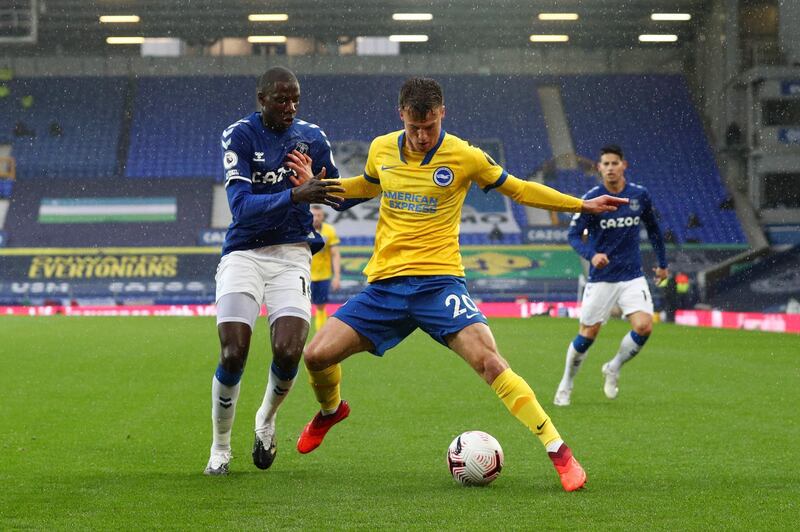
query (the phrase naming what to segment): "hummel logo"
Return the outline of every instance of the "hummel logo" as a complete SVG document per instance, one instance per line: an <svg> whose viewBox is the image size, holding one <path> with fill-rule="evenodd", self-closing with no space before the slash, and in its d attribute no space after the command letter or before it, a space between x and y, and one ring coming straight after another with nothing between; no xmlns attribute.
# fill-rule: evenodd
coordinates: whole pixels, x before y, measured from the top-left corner
<svg viewBox="0 0 800 532"><path fill-rule="evenodd" d="M537 431L541 430L547 422L548 420L547 418L546 420L541 423L541 424L536 426Z"/></svg>
<svg viewBox="0 0 800 532"><path fill-rule="evenodd" d="M227 409L231 407L232 405L232 399L231 397L227 397L219 396L219 405L224 408Z"/></svg>
<svg viewBox="0 0 800 532"><path fill-rule="evenodd" d="M265 162L264 156L264 152L255 152L255 157L253 158L253 162Z"/></svg>
<svg viewBox="0 0 800 532"><path fill-rule="evenodd" d="M381 170L388 170L396 168L402 165L382 165L381 168Z"/></svg>

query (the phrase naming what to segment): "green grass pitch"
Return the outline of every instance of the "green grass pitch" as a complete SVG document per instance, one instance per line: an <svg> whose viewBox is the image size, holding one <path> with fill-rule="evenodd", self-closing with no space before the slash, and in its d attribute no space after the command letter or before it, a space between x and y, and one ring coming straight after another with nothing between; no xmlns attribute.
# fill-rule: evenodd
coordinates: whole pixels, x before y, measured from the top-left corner
<svg viewBox="0 0 800 532"><path fill-rule="evenodd" d="M226 478L203 477L210 439L210 385L218 350L213 318L4 318L0 319L2 450L0 470L0 529L395 529L794 529L800 522L800 338L792 335L685 328L661 323L641 355L623 369L618 400L608 402L602 394L601 364L611 356L627 328L622 321L610 322L590 351L568 408L552 407L552 398L562 371L565 347L578 330L574 319L491 320L500 349L517 373L526 378L589 474L588 490L564 493L552 467L537 439L509 414L491 390L459 358L419 332L380 359L362 353L344 363L343 395L354 409L349 419L332 430L322 447L305 457L293 449L300 430L317 409L303 371L278 417L278 456L271 470L260 472L250 462L253 417L263 394L269 360L264 321L260 321L243 381L233 436L232 474ZM443 456L455 435L472 428L487 431L499 440L505 451L505 469L488 488L462 488L450 478Z"/></svg>

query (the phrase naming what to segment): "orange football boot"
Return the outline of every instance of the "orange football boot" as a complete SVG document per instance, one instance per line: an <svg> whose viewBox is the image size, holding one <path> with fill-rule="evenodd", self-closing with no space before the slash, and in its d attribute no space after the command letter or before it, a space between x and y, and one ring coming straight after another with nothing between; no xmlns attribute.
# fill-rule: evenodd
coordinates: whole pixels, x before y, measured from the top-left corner
<svg viewBox="0 0 800 532"><path fill-rule="evenodd" d="M561 483L565 491L571 492L580 489L585 485L587 478L585 471L574 457L569 447L563 442L558 451L547 453L559 475Z"/></svg>
<svg viewBox="0 0 800 532"><path fill-rule="evenodd" d="M335 413L324 415L319 411L315 416L304 428L297 442L297 449L302 455L310 452L317 448L322 442L326 434L334 425L348 417L350 411L350 407L346 401L341 401Z"/></svg>

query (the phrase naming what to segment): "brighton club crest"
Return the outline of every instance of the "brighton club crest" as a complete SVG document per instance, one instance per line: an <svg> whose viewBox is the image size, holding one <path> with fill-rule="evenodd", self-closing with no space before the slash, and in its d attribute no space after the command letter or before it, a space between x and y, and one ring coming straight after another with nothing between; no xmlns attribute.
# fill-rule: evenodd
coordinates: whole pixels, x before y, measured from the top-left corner
<svg viewBox="0 0 800 532"><path fill-rule="evenodd" d="M450 168L446 167L439 167L434 171L433 176L433 180L435 184L441 187L445 187L449 185L453 182L454 178L454 173Z"/></svg>

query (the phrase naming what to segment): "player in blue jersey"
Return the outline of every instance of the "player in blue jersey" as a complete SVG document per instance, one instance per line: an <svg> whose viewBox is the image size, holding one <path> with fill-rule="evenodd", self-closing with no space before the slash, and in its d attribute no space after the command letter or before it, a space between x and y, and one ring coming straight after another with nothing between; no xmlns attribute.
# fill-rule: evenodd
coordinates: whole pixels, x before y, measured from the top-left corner
<svg viewBox="0 0 800 532"><path fill-rule="evenodd" d="M224 130L221 139L226 192L232 216L216 275L217 326L221 347L219 363L212 381L212 412L213 442L205 475L223 475L228 473L231 456L231 432L242 375L248 354L252 332L262 304L267 306L273 358L263 401L255 417L255 439L252 456L255 465L261 469L269 468L275 457L275 413L292 387L309 329L310 313L310 265L312 253L323 247L322 237L313 230L309 203L337 204L335 193L343 191L336 180L300 182L286 164L288 154L306 154L313 158L315 171L325 171L328 177L338 177L327 138L319 127L296 118L300 95L299 83L291 70L275 66L260 77L257 95L261 110L241 119Z"/></svg>
<svg viewBox="0 0 800 532"><path fill-rule="evenodd" d="M619 305L623 314L630 322L632 330L625 335L615 356L601 367L604 378L604 393L610 399L617 398L619 369L640 351L651 334L653 305L648 285L643 273L639 243L640 224L644 225L657 256L658 266L654 269L656 281L660 282L668 276L668 267L663 237L655 216L650 195L646 188L625 180L627 164L620 146L610 145L602 148L598 168L604 183L589 190L582 198L586 200L607 194L629 199L628 204L620 206L616 212L595 214L579 213L574 216L569 231L569 242L576 251L591 264L582 303L579 333L568 347L564 374L555 396L554 405L569 406L574 379L589 349L615 305Z"/></svg>

